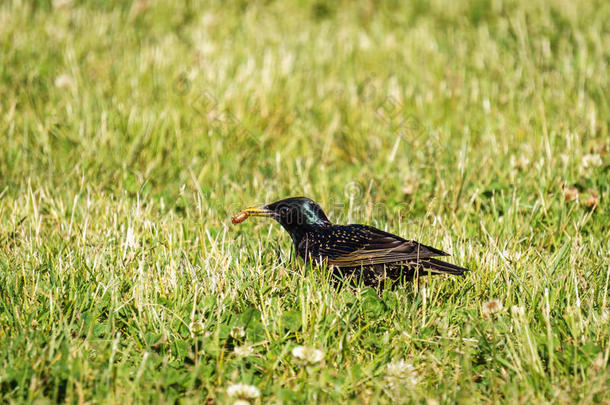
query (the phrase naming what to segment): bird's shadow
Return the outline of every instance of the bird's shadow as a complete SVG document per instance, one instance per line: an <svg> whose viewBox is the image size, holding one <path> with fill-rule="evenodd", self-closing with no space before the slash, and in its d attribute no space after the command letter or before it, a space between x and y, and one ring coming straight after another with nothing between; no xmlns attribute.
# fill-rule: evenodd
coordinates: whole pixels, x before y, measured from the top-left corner
<svg viewBox="0 0 610 405"><path fill-rule="evenodd" d="M378 276L382 273L367 271L364 267L356 268L339 268L333 266L329 267L325 265L321 266L317 266L307 263L308 270L313 271L319 271L325 274L325 281L331 284L334 288L336 292L340 292L343 288L349 288L353 290L365 288L369 288L375 291L380 297L384 290L394 291L408 283L418 283L427 276L437 275L438 274L411 268L405 266L401 272L393 277Z"/></svg>

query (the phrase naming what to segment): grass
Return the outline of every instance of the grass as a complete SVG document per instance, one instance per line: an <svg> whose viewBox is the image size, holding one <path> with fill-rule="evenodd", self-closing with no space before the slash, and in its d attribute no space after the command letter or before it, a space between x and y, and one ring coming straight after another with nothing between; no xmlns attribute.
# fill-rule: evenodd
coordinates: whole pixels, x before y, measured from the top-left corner
<svg viewBox="0 0 610 405"><path fill-rule="evenodd" d="M232 402L236 383L256 386L261 396L252 403L480 403L610 403L609 237L610 159L609 106L610 6L607 1L547 1L388 2L220 2L10 1L0 3L0 401L7 403ZM335 288L323 269L311 269L291 257L290 239L275 223L254 219L233 227L228 219L242 207L302 194L319 201L333 221L365 223L450 251L455 262L473 269L464 279L437 277L377 292L363 288ZM291 352L297 345L323 350L323 361L308 363Z"/></svg>

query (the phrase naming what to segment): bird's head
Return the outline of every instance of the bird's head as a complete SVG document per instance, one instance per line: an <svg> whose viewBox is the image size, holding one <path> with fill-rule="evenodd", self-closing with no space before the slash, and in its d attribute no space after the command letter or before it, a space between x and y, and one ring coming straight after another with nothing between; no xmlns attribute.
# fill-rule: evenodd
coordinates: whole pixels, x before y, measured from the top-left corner
<svg viewBox="0 0 610 405"><path fill-rule="evenodd" d="M305 197L292 197L269 204L258 207L245 209L233 219L234 224L240 222L249 216L259 216L275 218L296 242L306 233L321 227L327 226L331 224L321 207L314 201Z"/></svg>

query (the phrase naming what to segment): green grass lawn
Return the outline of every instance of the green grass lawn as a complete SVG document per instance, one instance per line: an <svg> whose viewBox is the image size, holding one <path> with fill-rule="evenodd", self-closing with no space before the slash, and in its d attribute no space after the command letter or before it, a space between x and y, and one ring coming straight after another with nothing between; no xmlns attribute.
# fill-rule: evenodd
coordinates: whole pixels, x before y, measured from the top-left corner
<svg viewBox="0 0 610 405"><path fill-rule="evenodd" d="M255 403L610 403L610 153L610 2L560 0L390 1L239 1L235 2L74 0L0 1L0 403L232 403L240 398ZM303 194L319 202L336 223L364 223L453 253L452 262L473 269L463 278L435 277L386 289L336 288L324 269L311 268L292 257L290 238L275 222L257 218L233 227L229 218L243 207Z"/></svg>

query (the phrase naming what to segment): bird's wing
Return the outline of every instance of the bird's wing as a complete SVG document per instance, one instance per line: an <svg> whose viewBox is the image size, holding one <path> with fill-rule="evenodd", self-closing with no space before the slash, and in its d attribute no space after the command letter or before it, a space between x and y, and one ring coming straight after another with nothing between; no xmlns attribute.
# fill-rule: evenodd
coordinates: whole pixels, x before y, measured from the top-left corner
<svg viewBox="0 0 610 405"><path fill-rule="evenodd" d="M311 251L312 256L325 260L330 265L341 267L350 267L408 261L415 261L436 256L449 256L449 254L414 241L410 241L372 227L361 225L349 225L347 226L336 226L328 230L324 236L318 240L316 248Z"/></svg>

